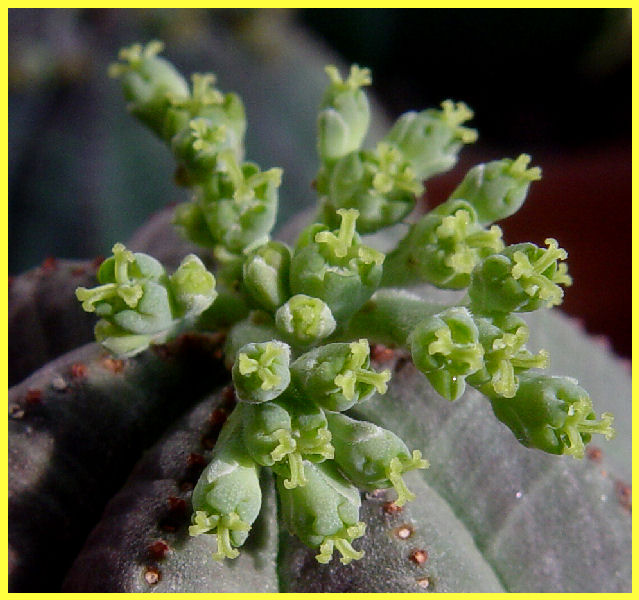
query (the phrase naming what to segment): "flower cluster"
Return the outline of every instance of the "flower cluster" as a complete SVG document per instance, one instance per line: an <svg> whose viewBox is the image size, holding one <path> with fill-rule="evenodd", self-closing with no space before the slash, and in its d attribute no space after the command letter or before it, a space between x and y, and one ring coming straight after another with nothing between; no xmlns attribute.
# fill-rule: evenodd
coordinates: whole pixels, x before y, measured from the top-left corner
<svg viewBox="0 0 639 600"><path fill-rule="evenodd" d="M362 556L351 544L365 533L365 524L359 520L360 490L395 488L398 506L414 499L402 474L429 466L418 449L410 450L399 437L377 424L357 420L347 412L364 401L383 401L391 372L372 369L369 343L383 343L408 350L414 363L438 393L453 402L471 385L487 397L497 418L509 427L523 445L552 453L581 457L592 434L614 435L608 412L597 421L589 395L573 379L543 374L550 360L546 351L528 351L528 324L517 314L560 304L570 279L564 262L568 254L550 237L544 249L528 243L505 246L497 223L520 208L531 182L540 178L539 167L528 168L529 155L474 166L445 202L413 223L387 256L368 244L364 235L400 222L411 212L427 178L453 167L463 145L475 141L477 132L463 125L473 114L465 104L445 100L440 108L404 114L372 150L363 148L371 116L363 87L371 84L370 71L354 66L345 80L332 65L318 120L319 170L315 181L319 210L315 221L302 231L293 247L270 238L276 216L281 169L264 170L243 160L244 110L239 97L217 90L214 75L194 75L190 87L169 62L158 56L159 43L124 49L111 74L120 78L131 112L167 143L177 162L177 180L193 191L192 199L176 207L175 224L186 237L204 248L215 262L215 278L193 254L169 277L158 261L117 244L98 272L99 287L76 290L79 301L100 317L95 336L114 354L132 355L169 338L185 326L226 332L225 354L239 402L223 428L210 460L193 492L191 535L216 534L218 548L214 559L235 558L261 508L260 469L269 468L274 474L283 524L308 546L318 549L317 561L327 563L337 549L344 564ZM422 283L468 291L464 299L454 305L437 305L397 287Z"/></svg>

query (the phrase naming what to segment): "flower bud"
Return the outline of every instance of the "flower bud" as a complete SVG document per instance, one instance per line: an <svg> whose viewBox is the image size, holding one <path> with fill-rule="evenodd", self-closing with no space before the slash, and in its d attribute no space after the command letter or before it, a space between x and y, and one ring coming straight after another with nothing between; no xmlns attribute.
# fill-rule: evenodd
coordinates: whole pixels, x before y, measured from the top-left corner
<svg viewBox="0 0 639 600"><path fill-rule="evenodd" d="M335 451L335 461L344 475L358 487L369 490L394 487L398 495L395 505L402 506L407 501L413 500L415 496L405 485L402 474L411 470L428 467L428 461L421 459L421 453L417 450L410 452L402 440L392 432L365 421L358 421L340 413L328 413L327 417Z"/></svg>
<svg viewBox="0 0 639 600"><path fill-rule="evenodd" d="M504 159L478 165L470 169L460 184L451 194L450 199L464 199L473 205L482 224L488 224L505 218L517 212L524 202L531 182L541 179L541 171L539 167L527 168L531 159L529 155L521 154L516 160Z"/></svg>
<svg viewBox="0 0 639 600"><path fill-rule="evenodd" d="M275 317L276 326L282 334L294 344L303 347L307 347L317 343L331 334L336 329L336 322L327 304L318 298L313 298L300 293L291 298L277 310Z"/></svg>
<svg viewBox="0 0 639 600"><path fill-rule="evenodd" d="M356 342L328 344L314 349L300 356L290 367L293 381L302 394L324 408L331 411L342 411L368 399L376 392L384 394L387 388L387 383L390 379L390 371L386 370L378 373L370 368L370 351L367 339L362 339Z"/></svg>
<svg viewBox="0 0 639 600"><path fill-rule="evenodd" d="M409 336L408 341L415 366L425 375L439 394L451 401L460 397L465 389L465 378L482 368L484 351L479 341L479 332L470 312L464 307L453 307L429 317L416 326Z"/></svg>
<svg viewBox="0 0 639 600"><path fill-rule="evenodd" d="M243 265L243 285L253 300L262 308L269 311L274 311L285 302L290 295L288 285L291 256L289 248L281 242L271 241L248 253Z"/></svg>
<svg viewBox="0 0 639 600"><path fill-rule="evenodd" d="M342 477L332 461L327 461L317 464L305 461L304 468L307 475L307 484L290 489L284 486L281 477L277 478L277 488L281 503L281 516L286 527L304 543L312 548L319 548L320 552L315 558L319 563L329 563L336 548L341 555L340 561L345 564L362 557L363 553L355 550L350 543L365 533L365 524L359 520L360 497L358 489Z"/></svg>
<svg viewBox="0 0 639 600"><path fill-rule="evenodd" d="M238 398L243 402L258 403L269 401L277 397L288 387L290 380L289 364L290 358L290 349L288 345L276 340L268 342L245 344L239 351L232 370L232 376Z"/></svg>
<svg viewBox="0 0 639 600"><path fill-rule="evenodd" d="M505 398L485 392L490 398L493 410L498 419L510 428L519 442L525 446L539 449L552 454L568 454L581 459L584 454L584 445L589 442L593 434L602 434L608 439L614 438L613 417L608 413L602 414L601 420L597 422L588 393L578 385L576 380L566 377L557 377L524 373L520 377L520 383L517 392L513 398Z"/></svg>
<svg viewBox="0 0 639 600"><path fill-rule="evenodd" d="M326 67L326 72L330 79L330 83L324 94L318 118L318 149L322 161L330 162L360 148L366 135L370 119L370 110L366 95L361 88L372 83L369 69L362 69L355 65L351 66L350 73L346 81L342 80L336 67L331 65Z"/></svg>
<svg viewBox="0 0 639 600"><path fill-rule="evenodd" d="M409 112L401 115L384 140L396 146L410 164L417 178L424 180L452 168L457 163L457 155L464 144L471 143L477 140L477 131L460 125L473 117L473 112L463 103L456 103L448 100L441 103L442 110L428 109L421 112Z"/></svg>
<svg viewBox="0 0 639 600"><path fill-rule="evenodd" d="M549 238L546 242L548 249L540 248L531 243L526 243L509 246L499 253L489 256L481 261L472 273L470 286L468 290L473 311L481 314L519 312L533 311L543 306L549 307L561 304L563 300L563 290L560 286L571 285L572 279L567 273L567 266L562 262L567 256L566 251L558 247L556 240Z"/></svg>

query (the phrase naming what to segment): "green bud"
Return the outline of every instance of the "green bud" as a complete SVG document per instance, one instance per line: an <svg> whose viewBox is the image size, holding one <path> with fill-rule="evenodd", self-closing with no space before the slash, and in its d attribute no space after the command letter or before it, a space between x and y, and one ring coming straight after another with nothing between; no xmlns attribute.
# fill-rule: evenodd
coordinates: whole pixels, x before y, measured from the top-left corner
<svg viewBox="0 0 639 600"><path fill-rule="evenodd" d="M326 90L321 104L318 119L318 148L321 160L327 162L333 161L347 154L360 148L366 135L370 119L370 110L366 95L361 88L372 83L369 69L362 69L356 65L351 66L350 73L346 81L342 80L336 67L331 65L325 69L331 83Z"/></svg>
<svg viewBox="0 0 639 600"><path fill-rule="evenodd" d="M247 162L239 165L232 151L226 150L217 154L218 168L224 170L217 171L203 183L197 187L193 200L178 206L174 218L174 222L186 238L209 247L219 245L232 254L240 255L269 241L270 233L275 223L278 204L278 188L281 182L282 169L271 169L263 173L256 164Z"/></svg>
<svg viewBox="0 0 639 600"><path fill-rule="evenodd" d="M329 563L336 548L341 555L340 561L344 564L362 558L363 552L354 550L351 543L365 533L365 524L359 520L360 497L358 489L347 481L339 472L331 461L315 464L305 460L304 467L307 477L306 485L287 490L280 477L277 478L278 492L281 502L281 517L290 532L311 548L320 548L316 560L321 563Z"/></svg>
<svg viewBox="0 0 639 600"><path fill-rule="evenodd" d="M261 506L261 494L258 467L243 447L239 412L237 408L226 423L216 444L212 460L204 470L193 491L192 502L194 512L189 530L190 535L213 534L217 536L218 551L212 557L219 561L225 558L236 558L240 553L235 549L244 543L252 524L258 516Z"/></svg>
<svg viewBox="0 0 639 600"><path fill-rule="evenodd" d="M290 295L288 287L291 253L288 247L280 242L270 241L249 253L243 264L243 285L253 300L262 308L269 311L274 311L285 302Z"/></svg>
<svg viewBox="0 0 639 600"><path fill-rule="evenodd" d="M473 112L463 103L456 103L448 100L441 103L442 110L428 109L421 112L408 112L401 116L386 137L385 140L395 145L411 165L416 177L423 180L450 169L456 164L458 154L463 145L477 140L477 131L460 125L473 117Z"/></svg>
<svg viewBox="0 0 639 600"><path fill-rule="evenodd" d="M240 348L232 370L232 376L238 398L242 401L250 403L259 403L269 401L277 397L288 387L290 380L289 364L290 360L290 347L286 344L276 340L268 342L246 344Z"/></svg>
<svg viewBox="0 0 639 600"><path fill-rule="evenodd" d="M389 254L385 265L384 282L395 284L405 281L412 282L428 282L441 288L461 289L469 285L473 269L483 258L503 249L502 233L500 228L494 225L488 230L479 223L476 212L470 204L463 200L449 200L424 216L411 227L407 235L400 241L396 250Z"/></svg>
<svg viewBox="0 0 639 600"><path fill-rule="evenodd" d="M277 310L275 317L276 326L281 333L294 344L303 347L307 347L316 343L329 336L336 329L336 322L327 304L319 299L301 294L297 294L291 298Z"/></svg>
<svg viewBox="0 0 639 600"><path fill-rule="evenodd" d="M345 320L358 310L375 291L381 280L384 254L362 244L356 230L356 222L359 212L353 209L339 209L338 214L343 218L339 230L331 232L327 227L313 224L300 237L291 262L290 284L292 294L303 294L323 300L329 307L336 321Z"/></svg>
<svg viewBox="0 0 639 600"><path fill-rule="evenodd" d="M334 457L334 449L330 442L331 436L325 416L322 410L308 402L302 403L288 401L284 399L249 406L244 412L244 443L249 453L258 464L271 467L284 478L283 484L288 490L307 483L303 464L304 459L314 462L320 462Z"/></svg>
<svg viewBox="0 0 639 600"><path fill-rule="evenodd" d="M359 233L370 233L399 222L414 208L416 196L422 195L423 186L398 149L387 143L379 143L374 151L365 151L353 152L342 157L333 164L320 170L317 180L318 193L322 194L322 220L332 227L339 226L338 208L356 208L359 212L357 226Z"/></svg>
<svg viewBox="0 0 639 600"><path fill-rule="evenodd" d="M171 63L157 56L163 50L163 44L158 41L151 41L144 47L138 43L120 50L119 58L122 62L109 65L109 76L121 79L123 92L128 104L129 111L162 138L164 127L164 123L172 98L185 98L189 96L188 84Z"/></svg>
<svg viewBox="0 0 639 600"><path fill-rule="evenodd" d="M212 305L217 296L215 288L215 278L206 268L202 261L195 254L190 254L182 260L180 265L170 278L171 290L183 316L199 315Z"/></svg>
<svg viewBox="0 0 639 600"><path fill-rule="evenodd" d="M234 142L233 147L239 160L244 156L243 141L246 129L246 118L243 104L240 98L234 93L223 93L215 87L216 79L215 75L211 73L202 74L196 73L191 76L192 84L192 90L189 96L185 97L174 96L170 98L171 104L164 122L163 139L169 141L180 132L189 127L189 122L195 118L204 119L216 127L223 126L228 129L228 135Z"/></svg>
<svg viewBox="0 0 639 600"><path fill-rule="evenodd" d="M113 256L103 262L98 272L98 280L101 285L91 289L80 287L76 289L76 296L86 312L95 312L101 319L95 327L96 340L116 355L131 356L144 350L150 345L164 342L209 307L215 297L215 280L195 256L186 257L177 272L170 278L157 260L143 253L132 253L119 243L113 246Z"/></svg>
<svg viewBox="0 0 639 600"><path fill-rule="evenodd" d="M402 440L393 433L369 422L355 420L340 413L328 413L327 417L335 449L335 461L344 475L359 487L367 490L395 487L398 497L394 504L401 506L407 502L415 499L415 495L407 488L401 475L410 470L428 468L428 462L422 459L419 451L415 450L411 453Z"/></svg>
<svg viewBox="0 0 639 600"><path fill-rule="evenodd" d="M544 349L534 355L525 348L529 335L528 325L521 318L511 314L488 318L480 317L475 319L479 333L479 339L484 349L484 360L483 367L466 380L475 387L480 387L489 384L495 394L507 398L512 398L516 394L519 384L518 374L531 368L547 369L549 362L549 355Z"/></svg>
<svg viewBox="0 0 639 600"><path fill-rule="evenodd" d="M451 194L450 199L463 199L469 202L476 210L481 223L486 224L501 220L517 212L524 202L531 182L541 179L541 171L539 167L527 168L531 159L529 155L521 154L516 160L504 159L478 165L472 168L466 175L461 183Z"/></svg>
<svg viewBox="0 0 639 600"><path fill-rule="evenodd" d="M601 420L597 422L588 393L578 385L576 380L566 377L555 377L525 373L520 376L519 389L513 398L504 398L490 393L490 389L484 392L489 396L493 410L498 419L510 428L519 442L525 446L539 449L552 454L568 454L581 459L584 455L584 445L589 442L593 434L603 434L608 440L615 436L612 426L613 416L608 413L602 414Z"/></svg>
<svg viewBox="0 0 639 600"><path fill-rule="evenodd" d="M437 392L447 399L452 401L460 397L464 391L466 377L482 368L484 351L479 341L479 332L471 314L465 307L453 307L427 318L415 327L409 336L408 341L414 363L419 370L424 373Z"/></svg>
<svg viewBox="0 0 639 600"><path fill-rule="evenodd" d="M172 150L176 158L188 172L187 178L190 184L203 181L210 177L216 168L218 155L222 151L236 148L242 142L237 140L234 134L226 124L215 124L210 120L202 117L198 117L189 121L187 125L171 139Z"/></svg>
<svg viewBox="0 0 639 600"><path fill-rule="evenodd" d="M292 379L302 394L324 408L331 411L343 411L370 398L376 392L384 395L391 376L389 370L377 372L370 368L370 351L367 339L361 339L357 342L328 344L314 349L300 356L291 366Z"/></svg>
<svg viewBox="0 0 639 600"><path fill-rule="evenodd" d="M509 246L499 253L486 257L473 271L468 291L474 312L482 314L532 311L544 306L549 307L561 304L563 300L563 290L560 286L571 285L572 279L567 273L567 266L562 262L567 256L566 251L558 247L556 240L549 238L545 240L548 249L540 248L531 243L518 244Z"/></svg>

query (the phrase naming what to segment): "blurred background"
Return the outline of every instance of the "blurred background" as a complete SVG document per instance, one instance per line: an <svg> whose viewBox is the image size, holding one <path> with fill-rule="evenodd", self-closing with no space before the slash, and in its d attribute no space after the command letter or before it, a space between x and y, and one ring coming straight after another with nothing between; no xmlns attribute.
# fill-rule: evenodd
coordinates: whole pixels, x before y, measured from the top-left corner
<svg viewBox="0 0 639 600"><path fill-rule="evenodd" d="M521 211L502 224L507 242L532 241L540 245L550 235L569 251L570 271L575 280L562 307L622 356L631 357L631 12L626 9L10 9L9 22L9 272L14 275L39 264L48 257L83 258L108 253L114 241L127 239L149 216L168 204L186 200L186 192L172 183L173 162L166 148L128 115L117 83L105 75L120 46L156 38L166 42L165 54L184 73L214 71L221 89L242 94L248 115L247 157L264 167L281 166L285 171L281 195L281 222L315 201L310 185L316 170L315 117L325 83L324 65L357 63L373 69L374 122L368 143L373 143L402 111L438 106L443 99L462 100L473 108L480 141L463 151L457 169L429 181L424 202L433 205L444 200L472 164L529 152L543 173Z"/></svg>

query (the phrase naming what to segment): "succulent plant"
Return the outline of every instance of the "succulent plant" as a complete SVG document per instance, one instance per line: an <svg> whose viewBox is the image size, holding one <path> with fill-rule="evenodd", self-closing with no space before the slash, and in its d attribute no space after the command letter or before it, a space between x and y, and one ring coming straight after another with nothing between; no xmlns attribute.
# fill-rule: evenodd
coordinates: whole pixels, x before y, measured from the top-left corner
<svg viewBox="0 0 639 600"><path fill-rule="evenodd" d="M571 281L565 262L568 254L550 237L543 249L529 242L506 246L496 223L517 211L540 171L526 155L474 167L442 205L408 223L426 179L455 165L459 151L478 136L464 124L473 114L465 104L443 101L441 108L403 115L372 151L364 148L370 117L364 86L371 84L371 72L354 65L345 80L332 65L318 120L318 214L293 240L272 241L282 170L244 161L245 112L239 96L217 90L214 75L193 75L191 86L160 54L160 42L125 48L110 73L120 79L131 113L163 141L176 158L178 180L193 196L174 210L173 223L194 249L180 257L183 246L164 252L165 266L140 247L132 251L119 241L97 270L96 281L60 277L56 285L74 292L84 311L96 314L95 341L54 360L9 390L9 555L11 591L138 592L321 591L325 592L514 591L628 591L630 587L630 531L626 446L617 446L604 469L599 448L586 446L594 434L613 439L612 413L595 414L590 394L573 377L624 377L620 366L600 350L585 346L578 333L547 308L559 305ZM567 374L549 370L549 358L559 347ZM620 415L628 414L624 397L601 399ZM18 322L21 310L12 319L11 337L29 333L30 324ZM73 321L80 305L61 310L60 322ZM29 297L28 275L12 283ZM170 239L163 224L146 238ZM69 348L68 341L39 360L43 361ZM40 338L57 337L44 323ZM547 349L535 345L548 332ZM21 368L19 380L36 362Z"/></svg>

